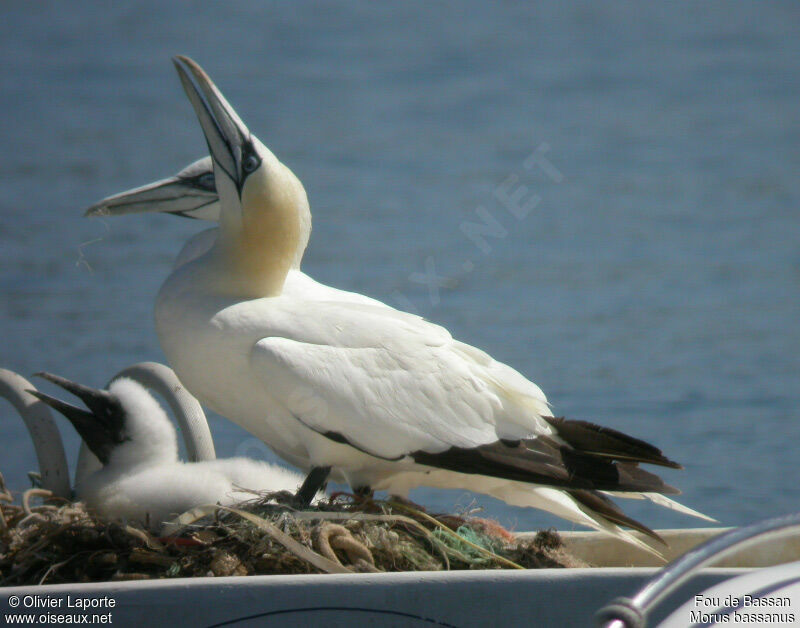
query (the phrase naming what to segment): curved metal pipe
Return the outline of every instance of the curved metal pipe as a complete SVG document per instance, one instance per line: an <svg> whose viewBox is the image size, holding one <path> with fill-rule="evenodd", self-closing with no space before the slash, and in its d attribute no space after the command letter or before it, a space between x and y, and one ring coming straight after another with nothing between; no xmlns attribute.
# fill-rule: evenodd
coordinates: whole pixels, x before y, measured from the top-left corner
<svg viewBox="0 0 800 628"><path fill-rule="evenodd" d="M204 411L197 400L184 388L172 369L165 365L154 362L142 362L124 368L111 378L106 387L119 378L126 377L134 380L161 396L168 403L181 430L189 460L194 461L214 460L216 456L213 441ZM76 484L87 475L101 467L100 463L83 443L79 455L76 473Z"/></svg>
<svg viewBox="0 0 800 628"><path fill-rule="evenodd" d="M60 433L48 406L26 391L36 388L33 384L15 372L5 369L0 369L0 395L9 401L23 418L34 445L41 475L42 486L57 496L69 499L72 494L66 457Z"/></svg>
<svg viewBox="0 0 800 628"><path fill-rule="evenodd" d="M172 369L165 365L154 362L141 362L128 367L120 371L110 380L109 384L122 377L129 377L162 396L168 403L182 432L189 460L193 462L217 459L214 444L205 413L197 399L190 394L181 383Z"/></svg>
<svg viewBox="0 0 800 628"><path fill-rule="evenodd" d="M639 628L645 625L645 617L659 602L694 575L696 571L748 546L797 533L800 528L800 513L795 513L765 520L741 528L737 528L711 539L692 549L665 567L632 598L619 598L599 611L596 616L599 624L608 628Z"/></svg>

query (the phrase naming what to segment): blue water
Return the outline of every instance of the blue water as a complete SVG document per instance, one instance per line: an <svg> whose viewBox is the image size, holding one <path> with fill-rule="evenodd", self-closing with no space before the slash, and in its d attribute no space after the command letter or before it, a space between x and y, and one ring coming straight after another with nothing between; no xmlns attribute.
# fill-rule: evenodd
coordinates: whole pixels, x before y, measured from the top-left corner
<svg viewBox="0 0 800 628"><path fill-rule="evenodd" d="M314 211L314 230L303 268L318 280L412 308L528 375L545 390L557 414L603 423L655 442L687 469L663 474L684 491L683 502L733 525L797 509L800 502L800 381L800 116L800 42L796 4L736 3L602 4L586 1L531 8L470 3L420 3L381 8L365 2L339 6L311 3L56 3L6 2L0 27L0 365L27 375L45 369L99 387L118 369L139 360L163 359L152 322L152 301L182 242L206 224L162 216L83 220L82 209L105 195L170 174L205 152L204 140L169 60L176 53L190 54L208 70L251 128L304 182ZM25 430L8 404L0 404L0 469L15 489L24 488L36 461ZM478 495L488 514L520 529L563 523L536 511L513 509ZM266 451L240 429L217 417L212 426L220 455ZM692 521L646 505L626 503L627 511L654 527L693 525ZM468 505L474 497L461 492L420 491L415 499L438 510ZM489 221L493 235L468 238L463 224ZM419 282L426 269L445 278L440 290ZM78 439L62 421L69 454L74 457ZM516 217L502 202L517 194Z"/></svg>

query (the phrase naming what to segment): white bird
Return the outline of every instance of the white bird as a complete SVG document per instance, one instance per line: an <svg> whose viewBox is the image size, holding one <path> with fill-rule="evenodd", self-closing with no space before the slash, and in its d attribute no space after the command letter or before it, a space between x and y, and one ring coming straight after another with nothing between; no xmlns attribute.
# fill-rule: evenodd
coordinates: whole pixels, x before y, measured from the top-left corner
<svg viewBox="0 0 800 628"><path fill-rule="evenodd" d="M143 386L132 379L122 378L113 381L107 390L97 390L48 373L38 373L42 377L58 385L81 399L87 407L87 411L35 390L27 391L62 414L69 420L103 466L80 481L76 487L77 497L103 518L139 521L157 531L167 521L196 506L211 504L232 505L253 496L246 489L275 491L286 490L295 491L302 482L302 477L287 469L264 462L243 458L218 459L201 462L179 462L175 429L162 408Z"/></svg>
<svg viewBox="0 0 800 628"><path fill-rule="evenodd" d="M490 494L514 505L538 507L587 526L602 529L637 543L620 525L653 533L621 512L603 493L649 498L671 508L702 516L659 494L679 492L638 467L640 461L679 468L653 446L613 430L588 423L554 418L542 391L516 371L475 348L454 340L444 328L373 301L316 298L319 293L295 289L293 284L310 232L310 210L301 182L248 130L199 65L181 56L175 65L199 119L211 152L220 204L220 227L209 249L175 268L159 292L155 317L162 347L185 386L205 404L261 438L283 458L311 472L304 487L306 497L332 466L341 472L354 489L384 489L400 495L419 485L469 489Z"/></svg>

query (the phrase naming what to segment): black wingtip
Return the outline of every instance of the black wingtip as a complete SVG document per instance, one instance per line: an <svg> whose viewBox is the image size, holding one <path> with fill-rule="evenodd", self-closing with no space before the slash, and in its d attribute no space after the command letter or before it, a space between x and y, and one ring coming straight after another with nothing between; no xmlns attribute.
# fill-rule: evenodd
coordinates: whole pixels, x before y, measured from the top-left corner
<svg viewBox="0 0 800 628"><path fill-rule="evenodd" d="M628 463L644 463L676 469L683 469L682 465L664 456L661 450L647 442L614 429L598 425L590 422L578 420L568 420L563 417L543 417L556 431L558 435L572 447L584 453Z"/></svg>
<svg viewBox="0 0 800 628"><path fill-rule="evenodd" d="M654 539L662 544L666 547L668 544L660 535L650 528L625 514L611 499L595 491L579 490L573 490L568 492L578 503L611 522L618 525L622 525L638 531Z"/></svg>

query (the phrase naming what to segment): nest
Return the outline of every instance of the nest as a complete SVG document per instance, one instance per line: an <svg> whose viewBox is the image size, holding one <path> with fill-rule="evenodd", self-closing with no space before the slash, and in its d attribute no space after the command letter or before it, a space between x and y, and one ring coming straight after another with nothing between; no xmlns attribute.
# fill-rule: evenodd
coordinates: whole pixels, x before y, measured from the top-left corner
<svg viewBox="0 0 800 628"><path fill-rule="evenodd" d="M494 521L466 515L432 515L412 503L400 500L367 500L344 494L305 510L293 509L291 494L260 494L234 508L206 506L189 511L174 521L160 538L139 526L99 519L82 504L53 499L49 492L36 488L24 492L20 505L13 503L0 478L0 586L208 576L239 576L263 574L291 574L486 569L518 569L586 566L566 553L556 531L540 531L534 538L520 541ZM33 506L34 498L45 501Z"/></svg>

